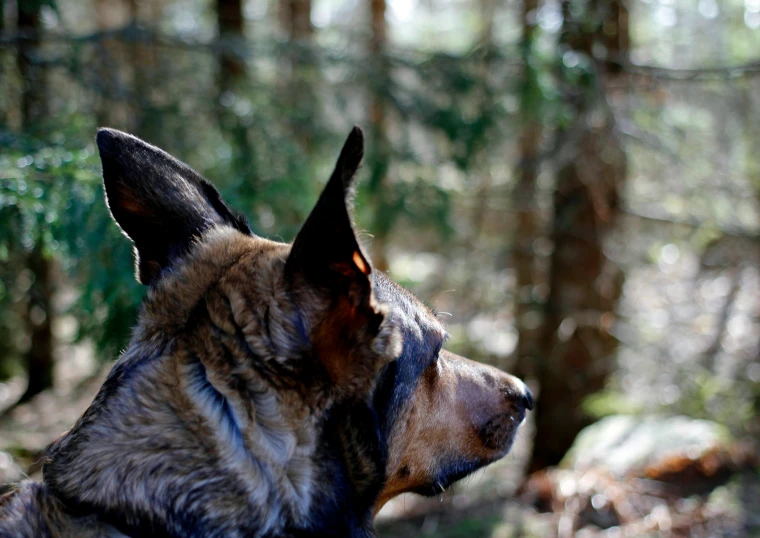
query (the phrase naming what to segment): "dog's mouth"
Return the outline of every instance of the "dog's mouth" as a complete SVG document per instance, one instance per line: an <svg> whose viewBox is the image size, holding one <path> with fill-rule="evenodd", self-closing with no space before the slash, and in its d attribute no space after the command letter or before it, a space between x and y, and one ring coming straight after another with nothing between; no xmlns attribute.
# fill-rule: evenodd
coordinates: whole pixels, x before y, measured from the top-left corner
<svg viewBox="0 0 760 538"><path fill-rule="evenodd" d="M473 461L463 461L450 462L442 466L435 478L429 483L413 489L412 492L427 497L434 497L440 495L449 487L456 482L469 475L493 461L485 461L481 460Z"/></svg>
<svg viewBox="0 0 760 538"><path fill-rule="evenodd" d="M519 426L523 422L526 413L523 408L515 412L503 413L498 415L489 420L479 429L478 436L482 441L485 449L494 454L494 460L502 457L508 453L512 446Z"/></svg>
<svg viewBox="0 0 760 538"><path fill-rule="evenodd" d="M442 464L432 480L421 486L414 488L412 492L428 497L433 497L441 494L453 484L480 469L504 457L511 449L515 439L518 428L525 416L525 411L521 410L514 413L506 413L500 414L487 421L478 431L478 437L482 445L476 456L448 461Z"/></svg>

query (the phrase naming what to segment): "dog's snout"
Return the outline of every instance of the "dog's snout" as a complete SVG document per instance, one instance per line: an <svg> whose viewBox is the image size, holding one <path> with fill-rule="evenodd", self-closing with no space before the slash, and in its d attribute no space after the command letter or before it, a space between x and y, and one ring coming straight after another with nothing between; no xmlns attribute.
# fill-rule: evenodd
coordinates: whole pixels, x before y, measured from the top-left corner
<svg viewBox="0 0 760 538"><path fill-rule="evenodd" d="M524 389L524 393L522 399L524 407L528 410L534 410L534 398L530 389L526 386Z"/></svg>

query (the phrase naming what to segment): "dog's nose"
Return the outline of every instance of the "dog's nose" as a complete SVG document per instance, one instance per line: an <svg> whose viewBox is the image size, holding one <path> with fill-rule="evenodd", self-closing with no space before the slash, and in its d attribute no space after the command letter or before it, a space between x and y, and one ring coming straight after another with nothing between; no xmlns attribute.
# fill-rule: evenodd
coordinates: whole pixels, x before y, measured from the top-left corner
<svg viewBox="0 0 760 538"><path fill-rule="evenodd" d="M529 388L526 386L524 389L524 394L522 400L524 407L529 410L533 410L534 406L534 398Z"/></svg>
<svg viewBox="0 0 760 538"><path fill-rule="evenodd" d="M535 402L533 394L525 383L518 379L510 375L509 385L504 388L503 392L507 399L512 405L521 406L521 411L533 410Z"/></svg>

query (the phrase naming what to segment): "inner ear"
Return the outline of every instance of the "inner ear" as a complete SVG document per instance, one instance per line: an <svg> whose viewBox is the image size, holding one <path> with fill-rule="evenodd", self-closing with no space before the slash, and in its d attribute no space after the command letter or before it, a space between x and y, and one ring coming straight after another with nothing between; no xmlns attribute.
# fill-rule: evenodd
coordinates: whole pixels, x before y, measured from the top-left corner
<svg viewBox="0 0 760 538"><path fill-rule="evenodd" d="M98 131L97 141L103 168L103 180L107 203L113 217L124 232L135 244L138 280L145 285L153 283L161 273L174 259L185 253L194 239L213 226L228 225L246 234L251 234L246 221L228 208L215 188L191 168L163 151L133 136L111 129L102 129Z"/></svg>

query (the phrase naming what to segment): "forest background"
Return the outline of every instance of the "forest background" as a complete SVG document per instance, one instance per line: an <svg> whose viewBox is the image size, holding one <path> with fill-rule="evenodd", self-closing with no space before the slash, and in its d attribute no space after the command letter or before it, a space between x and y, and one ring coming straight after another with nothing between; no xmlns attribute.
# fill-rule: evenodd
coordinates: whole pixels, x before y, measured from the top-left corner
<svg viewBox="0 0 760 538"><path fill-rule="evenodd" d="M444 314L453 350L526 378L540 398L512 455L431 503L405 497L380 514L380 536L760 536L760 478L757 474L760 386L760 0L0 0L0 410L0 484L37 471L41 450L80 414L127 340L144 290L134 279L131 246L110 220L102 196L94 134L99 125L131 132L181 158L214 182L233 206L244 211L258 235L290 241L312 205L351 124L363 125L369 137L355 213L374 263Z"/></svg>

